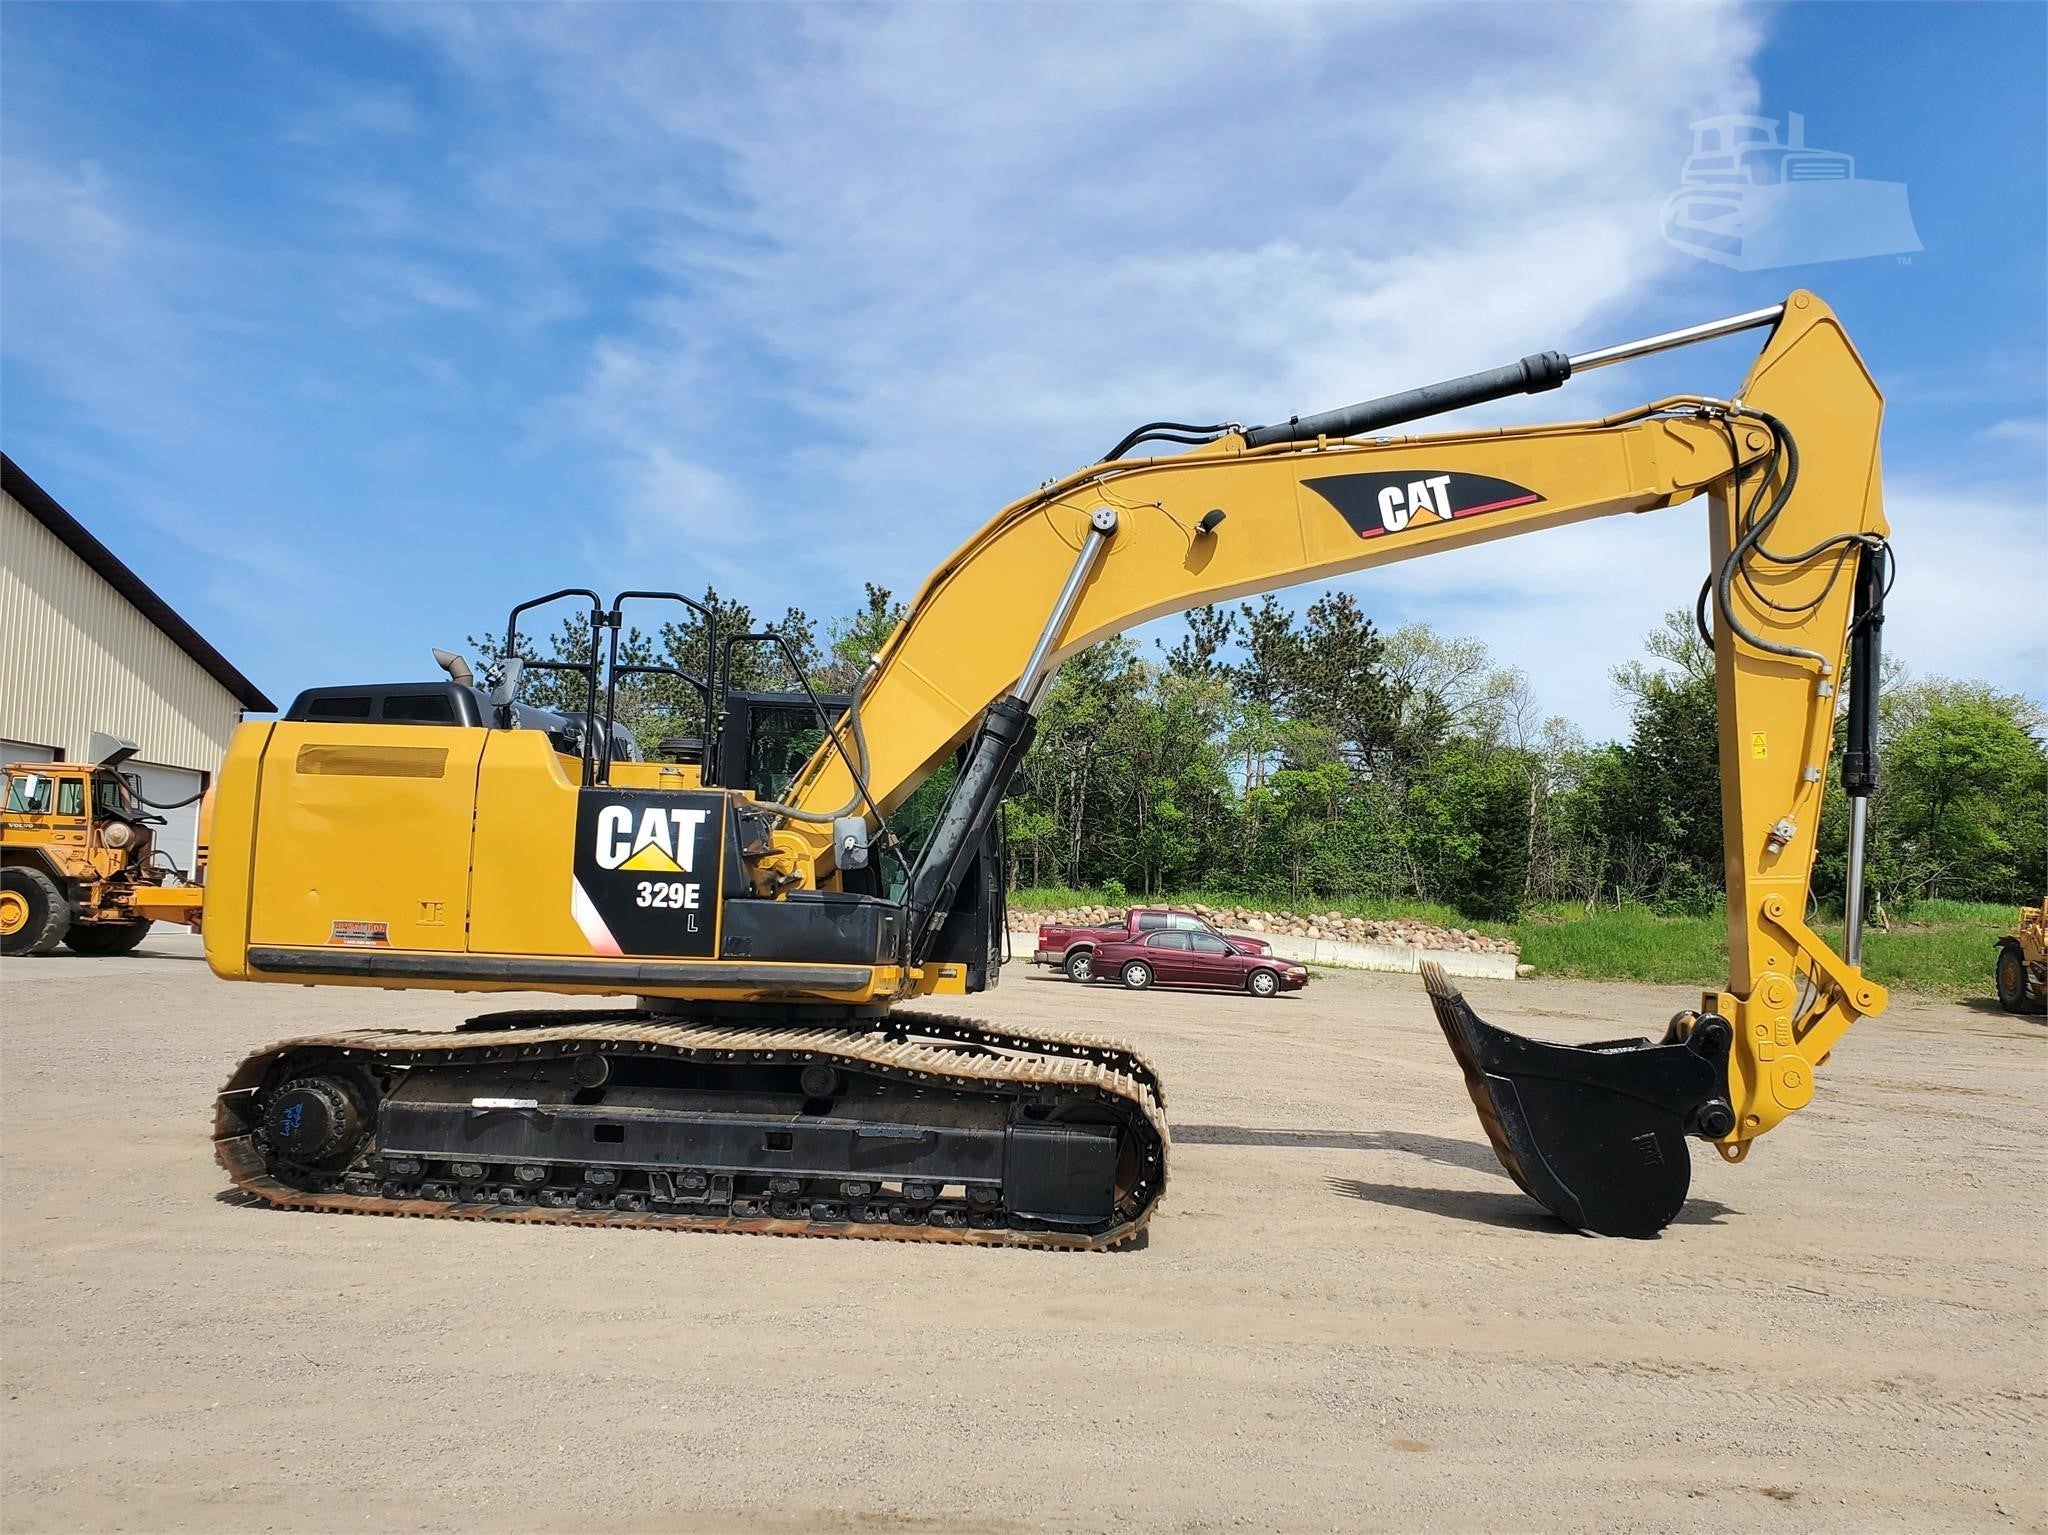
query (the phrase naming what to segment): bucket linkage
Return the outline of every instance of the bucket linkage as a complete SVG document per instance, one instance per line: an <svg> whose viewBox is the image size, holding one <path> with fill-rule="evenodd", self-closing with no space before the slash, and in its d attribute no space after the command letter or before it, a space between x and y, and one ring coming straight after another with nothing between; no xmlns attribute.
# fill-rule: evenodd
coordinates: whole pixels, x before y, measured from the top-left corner
<svg viewBox="0 0 2048 1535"><path fill-rule="evenodd" d="M1461 1067L1482 1124L1502 1165L1521 1188L1569 1227L1601 1235L1651 1237L1663 1230L1683 1206L1691 1180L1687 1136L1718 1138L1734 1127L1727 1075L1732 1029L1718 1014L1682 1015L1659 1043L1642 1038L1572 1046L1532 1040L1485 1023L1438 967L1425 961L1422 974L1440 1025Z"/></svg>

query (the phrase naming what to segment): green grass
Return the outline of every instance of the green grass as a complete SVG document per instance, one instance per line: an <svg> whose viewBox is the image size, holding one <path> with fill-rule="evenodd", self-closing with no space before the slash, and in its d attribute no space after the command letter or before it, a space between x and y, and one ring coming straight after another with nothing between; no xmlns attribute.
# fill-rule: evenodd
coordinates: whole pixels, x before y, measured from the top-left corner
<svg viewBox="0 0 2048 1535"><path fill-rule="evenodd" d="M1377 919L1408 918L1514 938L1524 961L1542 975L1707 987L1727 981L1725 919L1719 912L1701 916L1663 916L1639 907L1603 908L1591 913L1576 905L1541 906L1514 924L1469 922L1447 907L1421 901L1337 899L1296 908ZM2015 909L2006 905L1927 900L1894 921L1890 930L1866 929L1864 967L1871 978L1891 989L1943 995L1991 996L1995 939L2012 930ZM1148 904L1135 897L1110 898L1102 892L1048 888L1013 893L1013 907L1039 909L1086 905ZM1287 909L1271 899L1198 890L1159 899L1156 904L1238 906L1256 910ZM1816 929L1839 950L1844 935L1838 920L1817 922Z"/></svg>
<svg viewBox="0 0 2048 1535"><path fill-rule="evenodd" d="M1726 981L1725 925L1720 917L1665 917L1639 907L1604 908L1589 914L1579 907L1553 907L1533 912L1513 926L1512 935L1520 945L1522 961L1544 975L1706 986Z"/></svg>
<svg viewBox="0 0 2048 1535"><path fill-rule="evenodd" d="M1890 988L1947 995L1994 996L1993 966L1998 938L2015 930L2015 906L1928 900L1893 922L1891 930L1865 929L1865 969L1871 978ZM1819 923L1816 929L1838 949L1843 937L1840 921Z"/></svg>
<svg viewBox="0 0 2048 1535"><path fill-rule="evenodd" d="M1589 915L1580 908L1553 908L1531 914L1512 928L1524 960L1540 974L1706 986L1723 984L1727 980L1725 918L1720 912L1698 917L1661 916L1639 908L1603 909ZM1996 938L2011 930L2015 910L2004 906L1957 902L1925 902L1887 930L1866 927L1864 967L1870 978L1889 988L1942 995L1993 995L1992 969ZM1818 921L1814 927L1839 953L1844 937L1841 921Z"/></svg>

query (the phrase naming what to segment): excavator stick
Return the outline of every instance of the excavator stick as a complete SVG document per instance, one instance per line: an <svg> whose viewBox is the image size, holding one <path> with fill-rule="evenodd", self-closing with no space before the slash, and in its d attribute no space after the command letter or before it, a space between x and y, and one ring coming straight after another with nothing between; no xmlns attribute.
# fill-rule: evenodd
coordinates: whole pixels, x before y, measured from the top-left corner
<svg viewBox="0 0 2048 1535"><path fill-rule="evenodd" d="M1661 1043L1642 1038L1573 1046L1532 1040L1485 1023L1438 967L1425 962L1421 971L1436 1014L1497 1157L1518 1185L1568 1227L1593 1234L1642 1238L1657 1235L1685 1203L1691 1174L1687 1135L1724 1136L1734 1125L1726 1089L1731 1028L1716 1015L1682 1015Z"/></svg>

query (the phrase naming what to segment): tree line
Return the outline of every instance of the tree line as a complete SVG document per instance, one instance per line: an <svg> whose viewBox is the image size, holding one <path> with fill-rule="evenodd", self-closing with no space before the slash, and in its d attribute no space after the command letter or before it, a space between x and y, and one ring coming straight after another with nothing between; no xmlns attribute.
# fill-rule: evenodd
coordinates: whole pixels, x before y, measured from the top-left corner
<svg viewBox="0 0 2048 1535"><path fill-rule="evenodd" d="M1003 814L1011 886L1115 887L1146 898L1204 889L1296 905L1349 897L1439 900L1472 919L1506 920L1534 903L1636 904L1671 913L1709 910L1724 887L1713 657L1687 613L1673 613L1643 641L1643 654L1610 674L1630 720L1625 739L1597 742L1539 707L1526 676L1474 639L1445 636L1423 624L1382 631L1347 592L1327 591L1298 613L1275 598L1190 611L1184 636L1147 654L1125 636L1098 644L1063 665ZM2048 720L2035 702L1976 682L1913 676L1892 665L1880 697L1880 785L1871 806L1868 878L1873 901L1896 914L1927 898L2015 902L2040 899L2048 855ZM773 625L819 692L849 692L903 612L888 590L870 585L860 609L821 625L794 608ZM659 675L622 686L619 717L650 750L669 735L702 735L701 708L688 690ZM705 626L690 616L621 635L621 659L704 674ZM1816 889L1824 903L1841 903L1849 817L1836 781L1822 821ZM796 684L784 657L758 645L734 653L733 686L782 689ZM531 674L527 701L580 709L582 684L561 673ZM527 655L587 659L590 635L572 619ZM757 627L748 606L706 591L724 635Z"/></svg>

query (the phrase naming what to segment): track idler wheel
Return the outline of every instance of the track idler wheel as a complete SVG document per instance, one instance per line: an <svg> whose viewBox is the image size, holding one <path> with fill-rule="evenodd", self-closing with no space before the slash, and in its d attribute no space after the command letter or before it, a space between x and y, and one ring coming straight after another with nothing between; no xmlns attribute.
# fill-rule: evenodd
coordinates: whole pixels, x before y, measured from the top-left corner
<svg viewBox="0 0 2048 1535"><path fill-rule="evenodd" d="M1641 1039L1572 1046L1531 1040L1484 1023L1437 966L1425 962L1421 971L1440 1025L1460 1066L1483 1126L1502 1165L1524 1191L1572 1229L1610 1236L1654 1237L1678 1214L1687 1196L1691 1171L1686 1137L1718 1138L1734 1127L1726 1076L1732 1032L1726 1020L1708 1013L1656 1043Z"/></svg>

